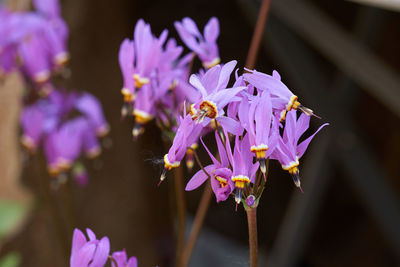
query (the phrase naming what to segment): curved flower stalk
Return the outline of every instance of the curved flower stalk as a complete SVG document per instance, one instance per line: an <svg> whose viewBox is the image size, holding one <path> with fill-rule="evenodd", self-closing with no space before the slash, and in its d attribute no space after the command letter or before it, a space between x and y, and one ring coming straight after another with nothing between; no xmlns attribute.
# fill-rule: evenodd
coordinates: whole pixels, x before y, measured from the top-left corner
<svg viewBox="0 0 400 267"><path fill-rule="evenodd" d="M182 40L192 51L196 53L202 62L204 68L208 69L213 67L221 62L218 50L218 46L216 42L219 35L219 23L217 18L213 17L210 19L204 28L204 34L202 35L198 29L196 24L191 18L185 17L181 22L177 21L174 23L175 27L179 34Z"/></svg>
<svg viewBox="0 0 400 267"><path fill-rule="evenodd" d="M133 257L128 258L125 250L113 252L112 255L109 255L110 251L110 242L108 237L104 237L99 240L96 237L95 233L87 227L86 232L89 239L87 239L83 233L79 229L75 229L73 234L72 245L70 260L70 267L102 267L106 266L107 261L110 259L112 267L138 267L137 258Z"/></svg>
<svg viewBox="0 0 400 267"><path fill-rule="evenodd" d="M295 109L287 113L283 136L279 136L278 141L276 148L271 156L271 158L278 160L282 166L282 169L287 170L291 175L296 186L301 189L300 179L298 165L299 167L299 160L305 152L309 144L314 137L321 129L330 124L326 123L319 127L317 131L300 143L299 142L300 138L309 127L310 117L305 114L301 114L297 120Z"/></svg>
<svg viewBox="0 0 400 267"><path fill-rule="evenodd" d="M305 107L298 101L298 97L291 92L285 84L281 81L281 77L277 71L273 71L272 76L264 73L259 72L255 70L246 70L250 73L243 74L244 80L251 84L255 87L260 90L264 90L269 92L272 98L272 106L274 110L280 114L280 121L285 120L286 113L291 110L295 110L299 109L303 112L309 116L311 115L316 116L311 109Z"/></svg>

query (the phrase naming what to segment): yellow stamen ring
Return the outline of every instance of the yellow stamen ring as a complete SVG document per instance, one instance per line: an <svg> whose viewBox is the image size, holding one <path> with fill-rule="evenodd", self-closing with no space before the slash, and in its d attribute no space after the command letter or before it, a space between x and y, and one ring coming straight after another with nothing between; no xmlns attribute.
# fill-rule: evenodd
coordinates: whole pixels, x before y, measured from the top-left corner
<svg viewBox="0 0 400 267"><path fill-rule="evenodd" d="M50 77L50 72L48 70L44 70L34 74L34 81L38 83L43 83L47 81Z"/></svg>
<svg viewBox="0 0 400 267"><path fill-rule="evenodd" d="M135 97L134 96L134 95L130 90L126 88L122 88L121 90L121 94L122 94L124 98L124 102L133 102Z"/></svg>
<svg viewBox="0 0 400 267"><path fill-rule="evenodd" d="M280 122L284 121L285 120L287 111L286 110L282 110L280 114Z"/></svg>
<svg viewBox="0 0 400 267"><path fill-rule="evenodd" d="M139 74L135 74L134 73L133 78L135 81L135 87L138 88L142 88L142 86L147 84L151 81L149 79L144 77L140 77L140 75Z"/></svg>
<svg viewBox="0 0 400 267"><path fill-rule="evenodd" d="M153 119L153 116L143 111L135 109L133 112L134 117L135 115L135 120L137 123L144 124L148 122Z"/></svg>
<svg viewBox="0 0 400 267"><path fill-rule="evenodd" d="M36 146L36 145L34 141L30 136L24 135L21 138L21 142L23 146L27 148L28 150L33 152L34 150L35 152Z"/></svg>
<svg viewBox="0 0 400 267"><path fill-rule="evenodd" d="M220 176L215 176L215 179L220 182L221 187L226 187L228 184L227 179L224 178Z"/></svg>
<svg viewBox="0 0 400 267"><path fill-rule="evenodd" d="M295 103L296 102L297 102L298 97L296 95L292 95L287 105L286 106L286 110L289 111L292 109Z"/></svg>
<svg viewBox="0 0 400 267"><path fill-rule="evenodd" d="M215 103L211 101L206 100L202 102L201 101L200 107L200 111L201 109L204 113L205 111L206 116L212 119L216 118L218 114L217 108Z"/></svg>
<svg viewBox="0 0 400 267"><path fill-rule="evenodd" d="M203 62L203 64L204 68L209 69L217 65L221 62L221 60L218 56L217 58L215 58L210 62Z"/></svg>
<svg viewBox="0 0 400 267"><path fill-rule="evenodd" d="M255 153L256 154L256 158L258 159L265 158L265 153L268 149L269 148L268 145L264 144L260 144L262 145L255 146L251 146L251 151Z"/></svg>
<svg viewBox="0 0 400 267"><path fill-rule="evenodd" d="M189 113L191 116L194 121L197 117L197 111L194 107L194 104L191 104Z"/></svg>
<svg viewBox="0 0 400 267"><path fill-rule="evenodd" d="M193 150L196 150L198 148L198 144L197 143L193 143L190 147L190 148L187 149L187 153L189 154L193 154L194 153Z"/></svg>
<svg viewBox="0 0 400 267"><path fill-rule="evenodd" d="M172 91L176 88L178 84L178 80L176 79L175 78L171 84L168 89L171 91Z"/></svg>
<svg viewBox="0 0 400 267"><path fill-rule="evenodd" d="M57 66L62 66L64 65L69 61L70 57L68 52L62 52L58 53L54 58L54 61Z"/></svg>
<svg viewBox="0 0 400 267"><path fill-rule="evenodd" d="M62 171L66 171L67 170L72 166L72 162L70 160L63 158L58 158L56 161L56 165L58 170Z"/></svg>
<svg viewBox="0 0 400 267"><path fill-rule="evenodd" d="M232 176L231 179L234 183L235 181L235 187L241 189L242 189L246 186L244 185L250 183L250 180L248 176L242 175L235 175L237 176Z"/></svg>
<svg viewBox="0 0 400 267"><path fill-rule="evenodd" d="M179 167L180 163L179 161L178 161L171 163L168 158L168 154L165 154L164 159L164 163L165 169L170 170L174 168Z"/></svg>
<svg viewBox="0 0 400 267"><path fill-rule="evenodd" d="M282 169L285 170L286 170L291 174L296 174L298 170L299 162L297 157L296 156L296 161L290 162L290 163L286 165L282 165Z"/></svg>

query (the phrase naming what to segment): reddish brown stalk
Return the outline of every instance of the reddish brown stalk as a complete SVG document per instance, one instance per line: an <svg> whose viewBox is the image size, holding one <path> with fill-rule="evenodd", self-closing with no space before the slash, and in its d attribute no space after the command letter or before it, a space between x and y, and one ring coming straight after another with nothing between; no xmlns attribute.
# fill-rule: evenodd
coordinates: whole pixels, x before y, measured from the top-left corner
<svg viewBox="0 0 400 267"><path fill-rule="evenodd" d="M190 234L182 255L182 266L186 267L188 264L195 244L203 223L206 214L209 206L212 195L212 193L210 181L208 181L204 190L198 207Z"/></svg>
<svg viewBox="0 0 400 267"><path fill-rule="evenodd" d="M182 167L174 168L174 179L177 210L178 227L177 232L176 255L176 266L181 267L182 265L182 257L181 259L184 243L185 238L186 216L186 208L184 196L184 190L183 171Z"/></svg>
<svg viewBox="0 0 400 267"><path fill-rule="evenodd" d="M256 208L256 207L252 208L246 208L246 211L248 223L249 240L250 256L250 267L257 267L258 265L258 250L257 229Z"/></svg>
<svg viewBox="0 0 400 267"><path fill-rule="evenodd" d="M260 8L258 17L253 35L248 54L245 67L252 70L255 66L256 60L260 44L264 28L268 14L269 9L270 5L270 0L263 0Z"/></svg>

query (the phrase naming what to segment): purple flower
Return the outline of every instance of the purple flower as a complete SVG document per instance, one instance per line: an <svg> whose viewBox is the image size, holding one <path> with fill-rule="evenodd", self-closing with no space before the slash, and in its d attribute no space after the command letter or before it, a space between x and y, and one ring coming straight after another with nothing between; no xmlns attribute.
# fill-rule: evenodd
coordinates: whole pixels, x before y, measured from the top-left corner
<svg viewBox="0 0 400 267"><path fill-rule="evenodd" d="M44 132L44 125L46 117L44 110L37 105L31 105L33 106L28 106L23 109L21 115L21 124L23 132L21 139L22 144L29 150L32 152L36 151Z"/></svg>
<svg viewBox="0 0 400 267"><path fill-rule="evenodd" d="M87 121L82 117L73 119L65 123L58 129L50 133L47 137L44 144L45 154L47 159L49 172L53 175L58 175L60 172L68 170L72 165L73 162L77 159L80 154L82 147L82 137L84 132L87 131Z"/></svg>
<svg viewBox="0 0 400 267"><path fill-rule="evenodd" d="M76 99L75 107L79 111L85 115L88 119L90 124L94 129L98 136L105 136L109 131L109 126L104 117L103 111L100 103L98 99L92 95L88 93L84 93Z"/></svg>
<svg viewBox="0 0 400 267"><path fill-rule="evenodd" d="M163 173L160 178L160 182L165 179L165 174L166 170L170 170L174 168L179 167L180 163L184 156L189 146L193 144L198 138L201 132L202 128L200 125L193 123L191 116L188 113L184 118L180 118L180 123L173 141L172 145L169 150L167 154L165 154L164 159L164 169Z"/></svg>
<svg viewBox="0 0 400 267"><path fill-rule="evenodd" d="M278 137L278 143L272 155L271 154L271 158L279 161L283 169L288 171L291 175L296 186L300 187L299 171L298 168L299 164L299 160L305 152L309 144L313 138L321 129L330 124L326 123L319 127L317 131L310 136L299 144L298 143L300 138L309 127L310 117L305 114L301 114L297 120L296 111L292 110L287 113L285 125L283 135Z"/></svg>
<svg viewBox="0 0 400 267"><path fill-rule="evenodd" d="M216 42L219 35L219 24L218 19L214 17L209 20L204 29L204 36L200 33L195 23L192 19L185 17L187 18L183 18L182 22L178 22L178 21L174 23L175 27L184 43L194 52L198 55L200 59L203 63L203 66L208 69L220 63L218 48Z"/></svg>
<svg viewBox="0 0 400 267"><path fill-rule="evenodd" d="M216 202L225 201L233 191L235 187L234 183L231 179L232 175L232 171L228 168L229 164L225 148L220 139L217 132L215 132L216 139L221 162L216 159L202 141L204 147L212 160L213 164L209 165L204 168L207 173L200 169L191 179L188 183L185 189L187 191L193 190L197 188L207 180L207 178L211 178L211 186L214 193L216 197Z"/></svg>
<svg viewBox="0 0 400 267"><path fill-rule="evenodd" d="M104 237L98 241L95 234L91 230L87 228L86 230L89 240L87 240L84 234L79 230L75 229L73 234L71 255L70 260L70 267L103 267L106 263L109 255L110 247L110 243L108 237Z"/></svg>
<svg viewBox="0 0 400 267"><path fill-rule="evenodd" d="M247 131L249 138L252 152L254 152L257 159L260 163L260 168L266 178L266 158L268 158L274 150L277 143L277 139L279 134L278 126L273 115L271 97L267 91L260 91L257 96L249 95L239 104L238 111L239 118L242 125Z"/></svg>
<svg viewBox="0 0 400 267"><path fill-rule="evenodd" d="M50 18L59 17L61 16L61 10L60 5L58 0L33 0L33 5L34 3L35 10L46 16Z"/></svg>
<svg viewBox="0 0 400 267"><path fill-rule="evenodd" d="M122 43L120 47L119 54L119 62L121 70L123 77L123 87L121 90L121 92L124 97L124 102L129 103L134 100L135 84L132 76L134 68L133 66L134 62L134 43L127 38Z"/></svg>
<svg viewBox="0 0 400 267"><path fill-rule="evenodd" d="M50 77L51 69L50 63L48 59L48 55L45 46L44 39L36 35L32 35L31 37L21 42L19 48L19 52L23 61L23 70L34 82L39 83L43 83L47 81Z"/></svg>
<svg viewBox="0 0 400 267"><path fill-rule="evenodd" d="M269 92L271 96L271 100L273 109L280 114L280 119L281 121L285 120L286 113L292 109L296 110L299 109L303 112L308 115L314 115L312 110L305 107L301 105L298 101L298 97L291 92L285 84L281 81L281 77L277 71L273 71L272 76L264 73L258 72L255 70L246 70L250 72L243 74L244 79L255 87L260 90Z"/></svg>
<svg viewBox="0 0 400 267"><path fill-rule="evenodd" d="M117 264L116 266L114 262L111 262L112 267L137 267L138 265L136 257L133 257L133 256L128 259L128 257L125 250L123 250L121 251L113 252L112 257L115 261Z"/></svg>
<svg viewBox="0 0 400 267"><path fill-rule="evenodd" d="M247 88L244 86L230 88L226 88L231 74L237 62L233 60L223 66L217 65L208 70L201 78L194 74L190 78L190 83L201 93L201 97L191 107L190 113L193 119L205 126L213 119L215 119L228 131L234 134L240 134L243 130L241 127L239 122L229 117L223 116L225 112L223 109L228 103L241 100L241 98L235 96L240 92Z"/></svg>
<svg viewBox="0 0 400 267"><path fill-rule="evenodd" d="M259 166L259 162L253 163L253 157L252 153L250 149L250 143L249 138L247 133L240 141L238 134L236 137L233 155L228 139L226 142L226 149L228 157L231 163L233 169L231 179L235 184L236 193L235 194L235 200L238 205L241 202L243 189L251 182L254 183L255 175Z"/></svg>

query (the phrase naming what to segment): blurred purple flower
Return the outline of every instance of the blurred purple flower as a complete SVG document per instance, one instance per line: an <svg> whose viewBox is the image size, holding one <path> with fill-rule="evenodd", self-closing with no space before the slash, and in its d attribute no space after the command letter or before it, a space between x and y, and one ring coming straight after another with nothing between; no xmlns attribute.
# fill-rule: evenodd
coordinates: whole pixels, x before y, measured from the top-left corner
<svg viewBox="0 0 400 267"><path fill-rule="evenodd" d="M98 99L92 95L88 93L84 93L76 99L75 105L76 109L87 117L91 126L95 129L96 134L99 136L105 136L109 130L109 126L105 119L101 105Z"/></svg>
<svg viewBox="0 0 400 267"><path fill-rule="evenodd" d="M218 48L216 42L219 35L219 23L217 18L213 17L209 20L204 29L204 36L200 33L195 23L191 18L186 17L180 22L176 21L174 25L184 43L194 52L198 55L200 59L203 63L203 66L207 69L211 68L216 65L220 63Z"/></svg>
<svg viewBox="0 0 400 267"><path fill-rule="evenodd" d="M137 267L138 265L138 263L136 257L133 257L133 256L128 259L128 257L125 250L121 250L123 251L119 251L112 253L112 257L115 261L117 264L116 266L114 262L111 262L112 267Z"/></svg>
<svg viewBox="0 0 400 267"><path fill-rule="evenodd" d="M91 230L87 228L86 230L89 240L87 240L85 236L79 229L75 229L73 234L71 255L70 260L70 267L103 267L106 263L109 255L110 249L110 243L108 237L104 237L98 241L95 234Z"/></svg>

